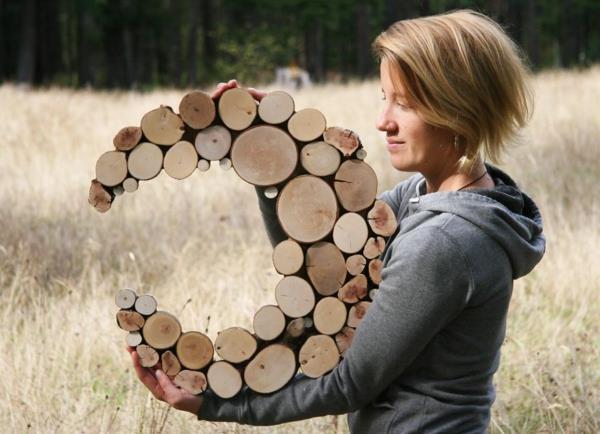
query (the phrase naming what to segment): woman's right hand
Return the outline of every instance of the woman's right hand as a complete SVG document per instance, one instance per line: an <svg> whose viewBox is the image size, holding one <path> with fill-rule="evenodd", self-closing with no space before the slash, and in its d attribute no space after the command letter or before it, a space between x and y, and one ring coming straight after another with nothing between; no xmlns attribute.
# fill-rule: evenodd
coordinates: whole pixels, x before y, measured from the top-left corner
<svg viewBox="0 0 600 434"><path fill-rule="evenodd" d="M226 90L234 88L239 87L239 85L236 79L232 79L227 82L228 83L222 82L218 84L216 89L211 96L213 100L217 100ZM266 92L259 91L253 88L247 88L247 90L252 96L255 100L260 102L266 94Z"/></svg>

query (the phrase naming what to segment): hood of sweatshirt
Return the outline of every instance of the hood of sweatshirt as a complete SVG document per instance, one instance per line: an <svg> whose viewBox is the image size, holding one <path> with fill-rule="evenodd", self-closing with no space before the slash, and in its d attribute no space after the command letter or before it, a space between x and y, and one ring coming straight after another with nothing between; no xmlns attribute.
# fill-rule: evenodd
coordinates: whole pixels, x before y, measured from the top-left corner
<svg viewBox="0 0 600 434"><path fill-rule="evenodd" d="M530 197L520 191L515 182L505 173L496 167L486 164L488 172L497 184L494 189L474 189L466 191L440 192L425 194L425 184L422 176L416 184L416 194L410 200L410 213L414 215L426 211L437 213L451 213L468 221L479 228L500 245L508 255L513 271L513 280L529 273L541 259L545 251L545 238L543 234L542 219L539 209Z"/></svg>

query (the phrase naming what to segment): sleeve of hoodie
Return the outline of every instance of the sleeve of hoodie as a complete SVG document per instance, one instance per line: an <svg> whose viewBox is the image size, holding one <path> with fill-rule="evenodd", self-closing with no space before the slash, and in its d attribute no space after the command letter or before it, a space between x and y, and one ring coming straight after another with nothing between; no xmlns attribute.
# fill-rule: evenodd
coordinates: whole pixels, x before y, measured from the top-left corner
<svg viewBox="0 0 600 434"><path fill-rule="evenodd" d="M198 414L198 419L212 421L230 421L252 425L272 425L326 415L347 413L357 410L375 399L419 354L435 334L465 306L471 280L464 255L446 232L436 227L425 227L415 230L394 241L390 258L383 270L378 294L357 330L352 345L338 366L329 373L317 379L312 379L300 374L283 388L269 395L258 394L246 387L233 399L221 399L209 391L204 395L204 401Z"/></svg>

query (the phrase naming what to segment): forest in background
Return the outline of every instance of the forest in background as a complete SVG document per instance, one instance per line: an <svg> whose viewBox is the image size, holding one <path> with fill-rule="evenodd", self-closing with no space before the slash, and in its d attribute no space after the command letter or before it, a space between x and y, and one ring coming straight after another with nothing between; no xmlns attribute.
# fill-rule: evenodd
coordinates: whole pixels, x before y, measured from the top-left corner
<svg viewBox="0 0 600 434"><path fill-rule="evenodd" d="M180 87L197 86L232 77L245 81L265 83L273 81L276 67L296 65L307 70L313 81L339 81L373 76L377 71L369 45L378 33L397 20L433 14L459 8L472 8L495 18L524 49L533 68L585 66L600 61L600 0L422 0L418 1L386 0L10 0L0 0L0 82L77 87L150 89L161 86Z"/></svg>

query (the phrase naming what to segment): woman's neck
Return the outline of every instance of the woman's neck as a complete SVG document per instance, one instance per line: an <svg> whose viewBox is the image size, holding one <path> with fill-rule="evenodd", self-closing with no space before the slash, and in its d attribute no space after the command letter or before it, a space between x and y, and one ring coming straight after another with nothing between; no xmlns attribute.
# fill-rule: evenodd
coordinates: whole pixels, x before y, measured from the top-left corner
<svg viewBox="0 0 600 434"><path fill-rule="evenodd" d="M462 173L455 167L448 167L429 173L423 173L426 179L427 193L450 191L455 191L467 188L490 188L494 186L494 182L489 175L482 176L487 170L483 162L479 160L469 173Z"/></svg>

